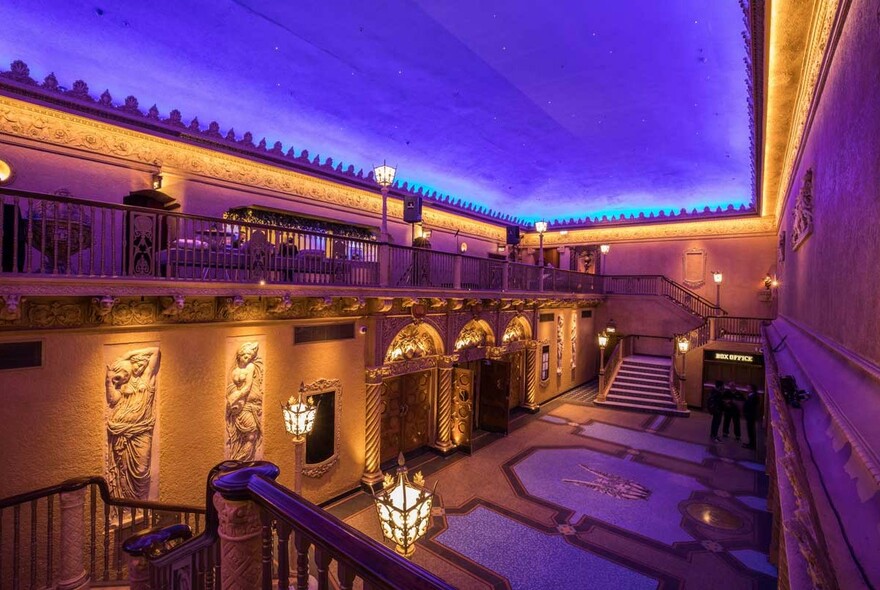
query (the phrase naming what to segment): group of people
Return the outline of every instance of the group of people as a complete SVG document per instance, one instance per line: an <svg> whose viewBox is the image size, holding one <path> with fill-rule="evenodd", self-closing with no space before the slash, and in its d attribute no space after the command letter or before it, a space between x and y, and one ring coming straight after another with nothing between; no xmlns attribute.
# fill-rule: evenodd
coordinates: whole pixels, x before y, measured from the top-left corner
<svg viewBox="0 0 880 590"><path fill-rule="evenodd" d="M729 438L731 422L733 425L734 435L737 441L741 441L741 415L745 419L748 437L748 441L741 446L750 449L756 449L756 425L759 409L759 397L757 388L753 383L746 397L737 388L735 382L729 382L726 387L723 381L717 380L708 398L708 411L712 415L711 432L711 439L715 442L721 442L718 432L723 420L723 434L724 438Z"/></svg>

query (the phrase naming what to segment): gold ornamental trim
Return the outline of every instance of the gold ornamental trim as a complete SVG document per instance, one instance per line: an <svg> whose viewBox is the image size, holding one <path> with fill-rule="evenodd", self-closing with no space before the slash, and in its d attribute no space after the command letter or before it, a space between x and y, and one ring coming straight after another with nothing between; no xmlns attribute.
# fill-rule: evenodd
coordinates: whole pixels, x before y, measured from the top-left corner
<svg viewBox="0 0 880 590"><path fill-rule="evenodd" d="M338 184L304 174L125 128L0 95L0 135L34 141L47 145L118 158L143 165L160 167L188 174L212 178L224 182L244 185L381 216L382 199L380 194ZM505 239L505 228L432 208L427 204L422 213L427 225L500 241ZM403 218L403 203L395 198L388 201L388 215L393 218Z"/></svg>

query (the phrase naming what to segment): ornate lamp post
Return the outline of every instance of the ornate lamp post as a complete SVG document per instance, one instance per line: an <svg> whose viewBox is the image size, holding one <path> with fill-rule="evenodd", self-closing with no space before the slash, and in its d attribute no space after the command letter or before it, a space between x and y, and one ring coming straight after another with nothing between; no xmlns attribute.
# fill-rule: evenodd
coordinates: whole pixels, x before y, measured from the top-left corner
<svg viewBox="0 0 880 590"><path fill-rule="evenodd" d="M678 352L682 355L682 379L684 379L685 373L686 359L686 355L689 349L690 341L687 335L681 334L676 340L676 344Z"/></svg>
<svg viewBox="0 0 880 590"><path fill-rule="evenodd" d="M415 552L415 542L425 534L430 518L434 492L424 487L424 479L421 472L417 472L410 481L402 452L399 456L396 475L385 474L383 490L373 495L384 537L395 544L395 551L405 557L410 557Z"/></svg>
<svg viewBox="0 0 880 590"><path fill-rule="evenodd" d="M374 167L374 178L376 182L380 187L383 200L381 233L381 242L388 242L387 213L387 198L390 187L393 183L396 171L394 167L389 166L384 161L382 166Z"/></svg>
<svg viewBox="0 0 880 590"><path fill-rule="evenodd" d="M539 234L539 256L536 264L541 269L538 273L538 291L544 291L545 275L543 269L545 265L543 241L545 233L548 227L548 223L545 221L537 221L535 224L535 229Z"/></svg>
<svg viewBox="0 0 880 590"><path fill-rule="evenodd" d="M598 334L598 344L600 348L600 375L604 373L604 351L609 341L609 336L604 332Z"/></svg>
<svg viewBox="0 0 880 590"><path fill-rule="evenodd" d="M713 279L716 285L716 307L720 307L720 294L721 284L723 279L723 275L721 271L712 271Z"/></svg>
<svg viewBox="0 0 880 590"><path fill-rule="evenodd" d="M313 429L317 407L310 396L304 403L303 398L304 384L301 383L297 398L290 397L287 404L281 406L285 422L285 427L288 433L292 435L295 448L294 492L301 495L302 476L304 457L303 457L305 438Z"/></svg>

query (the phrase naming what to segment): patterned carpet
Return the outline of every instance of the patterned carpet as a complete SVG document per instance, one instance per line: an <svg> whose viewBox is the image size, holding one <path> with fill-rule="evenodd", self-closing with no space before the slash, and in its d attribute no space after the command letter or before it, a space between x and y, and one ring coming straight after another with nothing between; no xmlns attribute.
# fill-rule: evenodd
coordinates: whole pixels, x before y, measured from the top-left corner
<svg viewBox="0 0 880 590"><path fill-rule="evenodd" d="M438 484L432 525L412 559L461 589L654 588L776 588L776 570L767 559L771 522L766 506L767 479L754 454L733 441L716 444L708 443L709 417L697 411L689 418L633 414L594 407L588 402L596 392L594 384L571 391L545 406L538 415L519 418L512 433L468 456L432 457L418 461L429 485ZM375 538L380 538L377 516L368 496L358 494L330 510Z"/></svg>

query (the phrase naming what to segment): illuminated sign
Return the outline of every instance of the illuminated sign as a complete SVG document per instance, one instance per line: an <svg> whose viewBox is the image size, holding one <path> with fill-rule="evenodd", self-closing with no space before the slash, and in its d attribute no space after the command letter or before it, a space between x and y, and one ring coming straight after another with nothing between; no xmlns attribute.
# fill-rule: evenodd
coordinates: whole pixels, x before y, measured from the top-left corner
<svg viewBox="0 0 880 590"><path fill-rule="evenodd" d="M745 352L718 351L714 350L706 350L704 359L708 361L718 361L741 364L756 365L764 365L764 360L763 355Z"/></svg>

